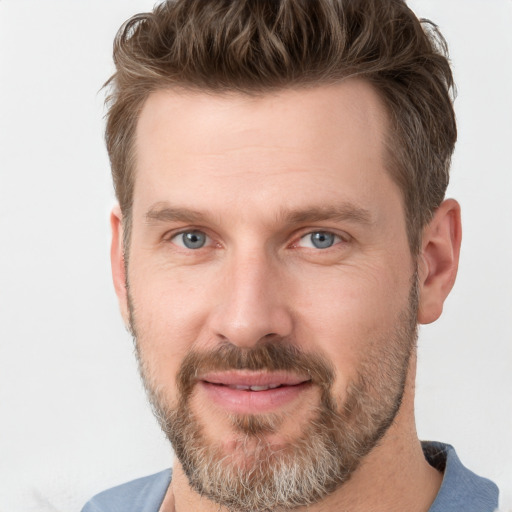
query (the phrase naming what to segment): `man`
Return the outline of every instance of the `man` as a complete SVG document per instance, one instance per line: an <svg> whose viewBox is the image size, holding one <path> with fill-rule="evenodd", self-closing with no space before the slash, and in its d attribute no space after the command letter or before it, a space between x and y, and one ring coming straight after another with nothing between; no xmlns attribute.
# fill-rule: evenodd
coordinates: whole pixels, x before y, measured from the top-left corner
<svg viewBox="0 0 512 512"><path fill-rule="evenodd" d="M415 429L414 408L417 324L436 321L455 280L461 237L459 203L444 199L456 131L450 93L453 84L444 41L433 25L419 22L402 0L180 0L164 2L151 13L134 17L121 28L116 40L106 137L119 207L112 212L112 269L122 314L134 336L141 372L151 403L177 457L172 469L121 486L92 498L83 512L115 510L148 512L309 510L392 511L493 511L497 506L497 487L463 467L451 446L419 442Z"/></svg>

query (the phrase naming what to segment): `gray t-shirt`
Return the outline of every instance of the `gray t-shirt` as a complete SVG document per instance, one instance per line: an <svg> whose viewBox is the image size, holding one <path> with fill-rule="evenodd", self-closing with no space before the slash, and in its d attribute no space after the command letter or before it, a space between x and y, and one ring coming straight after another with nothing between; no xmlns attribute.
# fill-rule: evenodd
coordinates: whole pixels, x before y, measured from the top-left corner
<svg viewBox="0 0 512 512"><path fill-rule="evenodd" d="M452 446L436 442L422 442L423 450L426 458L431 465L444 473L442 485L434 502L428 512L494 512L498 506L498 496L499 492L497 486L489 480L478 476L463 466ZM156 474L135 480L100 493L91 499L83 508L81 512L158 512L170 483L172 474L171 470L167 469Z"/></svg>

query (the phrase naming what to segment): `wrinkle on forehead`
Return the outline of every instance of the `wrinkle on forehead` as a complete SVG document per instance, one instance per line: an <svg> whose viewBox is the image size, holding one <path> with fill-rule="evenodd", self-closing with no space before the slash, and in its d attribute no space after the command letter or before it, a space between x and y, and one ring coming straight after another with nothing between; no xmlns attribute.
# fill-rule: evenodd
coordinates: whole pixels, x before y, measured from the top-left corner
<svg viewBox="0 0 512 512"><path fill-rule="evenodd" d="M230 152L282 151L303 153L305 149L324 147L335 139L342 145L344 139L350 139L362 133L366 144L383 147L384 141L382 126L387 126L387 114L384 106L373 86L362 80L351 79L339 84L305 89L286 89L254 97L238 93L216 94L201 92L176 92L172 90L159 90L152 93L146 101L138 123L136 144L144 145L151 142L166 146L172 151L178 150L182 154L222 156ZM340 118L340 110L350 117L350 126L343 126L345 120ZM231 137L220 137L228 131ZM289 137L291 128L294 136Z"/></svg>

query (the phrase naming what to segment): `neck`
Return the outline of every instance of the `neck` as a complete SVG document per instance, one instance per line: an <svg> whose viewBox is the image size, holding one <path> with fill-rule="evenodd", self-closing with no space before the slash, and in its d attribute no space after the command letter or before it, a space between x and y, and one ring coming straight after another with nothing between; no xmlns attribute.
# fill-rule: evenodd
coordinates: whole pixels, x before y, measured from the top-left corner
<svg viewBox="0 0 512 512"><path fill-rule="evenodd" d="M414 419L414 401L415 357L412 357L403 401L399 412L393 424L380 442L363 460L358 468L347 482L321 502L306 508L298 508L296 512L325 512L335 510L357 512L389 512L399 510L407 510L411 512L427 512L435 499L442 482L442 475L428 464L424 456L416 431ZM159 512L184 512L190 510L205 512L227 512L227 510L202 497L191 488L179 462L175 459L172 483Z"/></svg>

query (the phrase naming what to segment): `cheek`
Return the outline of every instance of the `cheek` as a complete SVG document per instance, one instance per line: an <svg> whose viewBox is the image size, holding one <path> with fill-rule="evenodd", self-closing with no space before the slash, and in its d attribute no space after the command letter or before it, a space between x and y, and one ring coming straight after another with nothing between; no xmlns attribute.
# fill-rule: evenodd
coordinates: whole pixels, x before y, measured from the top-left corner
<svg viewBox="0 0 512 512"><path fill-rule="evenodd" d="M150 372L152 380L166 389L174 389L174 381L181 362L200 337L208 308L204 289L174 273L157 272L153 273L148 269L130 277L130 294L133 310L133 321L141 358Z"/></svg>
<svg viewBox="0 0 512 512"><path fill-rule="evenodd" d="M379 349L374 344L382 343L389 338L394 329L397 316L407 306L410 286L408 276L403 272L393 272L391 268L365 266L364 268L354 268L332 269L322 277L310 278L305 274L300 281L302 285L296 287L296 297L295 310L297 319L298 339L304 341L306 350L318 351L328 358L336 368L338 378L345 383L353 379L361 362L366 355Z"/></svg>
<svg viewBox="0 0 512 512"><path fill-rule="evenodd" d="M130 293L135 310L134 313L138 327L152 333L154 338L151 342L169 344L172 340L177 348L189 338L190 333L200 325L207 311L210 300L209 287L204 283L211 283L215 276L215 270L206 266L186 267L182 268L168 264L164 258L156 258L150 254L139 257L131 262L129 272Z"/></svg>

